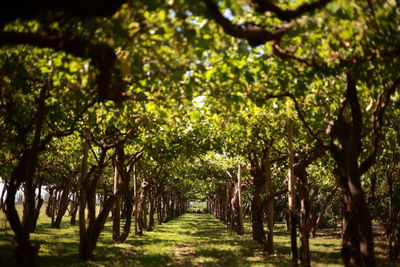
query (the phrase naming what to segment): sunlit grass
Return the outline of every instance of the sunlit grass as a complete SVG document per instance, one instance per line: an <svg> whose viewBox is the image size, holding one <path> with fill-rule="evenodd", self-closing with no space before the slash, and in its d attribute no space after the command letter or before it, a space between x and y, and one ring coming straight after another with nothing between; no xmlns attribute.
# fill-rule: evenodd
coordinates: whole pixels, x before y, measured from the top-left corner
<svg viewBox="0 0 400 267"><path fill-rule="evenodd" d="M167 223L156 226L152 232L145 232L142 237L131 235L125 244L115 244L112 239L112 222L108 220L100 238L94 253L94 260L86 263L80 262L77 257L79 241L79 231L78 226L70 226L68 215L64 218L60 229L54 229L50 227L50 218L44 215L44 209L39 220L36 233L31 234L32 241L40 244L40 266L177 266L182 265L191 266L290 266L290 240L283 224L276 224L274 240L275 253L271 255L266 255L251 238L250 223L245 223L246 235L240 236L229 230L218 220L207 214L188 213ZM312 266L342 266L340 254L341 239L336 230L324 230L324 234L310 240ZM0 266L8 266L14 244L11 230L5 222L4 214L0 213L0 262ZM391 266L383 260L385 249L385 242L379 242L377 248L378 254L381 258L379 262L379 266Z"/></svg>

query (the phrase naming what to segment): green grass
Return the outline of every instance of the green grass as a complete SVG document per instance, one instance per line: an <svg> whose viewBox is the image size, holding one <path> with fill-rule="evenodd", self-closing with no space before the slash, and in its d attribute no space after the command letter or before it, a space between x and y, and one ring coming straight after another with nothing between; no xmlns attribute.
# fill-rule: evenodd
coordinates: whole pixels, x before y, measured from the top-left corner
<svg viewBox="0 0 400 267"><path fill-rule="evenodd" d="M51 229L50 224L50 218L46 217L43 212L40 217L36 233L32 234L31 239L40 244L40 266L47 266L290 266L290 242L288 234L285 230L283 224L276 224L274 241L275 255L266 255L251 239L250 226L247 222L245 226L247 234L239 236L229 230L218 220L207 214L188 213L165 224L156 226L153 232L145 232L143 237L130 236L125 244L117 244L112 241L112 224L108 221L101 235L94 254L94 260L86 263L79 262L77 255L79 237L78 226L69 226L69 216L65 217L60 229ZM325 230L323 235L310 240L312 262L312 266L342 266L340 255L340 237L331 230ZM6 225L4 215L0 211L0 262L0 266L8 266L14 244L11 229ZM381 257L384 257L385 246L381 242L377 247L378 254L382 252ZM384 260L380 258L379 266L390 266Z"/></svg>

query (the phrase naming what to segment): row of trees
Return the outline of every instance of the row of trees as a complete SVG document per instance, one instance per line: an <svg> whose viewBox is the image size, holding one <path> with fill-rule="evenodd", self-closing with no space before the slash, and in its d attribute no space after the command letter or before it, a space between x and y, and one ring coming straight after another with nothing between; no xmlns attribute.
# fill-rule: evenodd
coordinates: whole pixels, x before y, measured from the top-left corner
<svg viewBox="0 0 400 267"><path fill-rule="evenodd" d="M85 260L91 257L97 240L109 213L113 212L113 237L116 242L124 242L129 234L133 216L137 234L154 225L154 213L161 222L179 214L186 208L188 199L209 197L209 209L239 233L243 232L242 214L251 213L253 236L268 252L273 252L273 224L285 209L279 203L288 192L293 265L297 265L297 223L300 231L300 257L303 264L309 265L308 239L312 228L317 229L328 206L320 200L334 198L333 192L340 188L342 205L341 214L343 221L343 239L342 256L345 266L375 266L375 259L371 220L376 219L387 225L391 259L399 256L398 158L399 68L399 3L395 1L218 1L96 1L85 0L76 5L65 2L53 5L45 1L37 1L34 6L16 0L0 13L0 74L0 84L1 178L6 181L5 200L2 207L14 232L17 245L14 258L18 264L35 264L38 247L30 242L30 232L34 231L42 200L35 190L45 185L51 196L46 211L56 228L70 204L71 219L78 215L80 228L80 257ZM15 196L20 187L25 191L22 220L15 207ZM238 159L244 167L242 178L235 177ZM96 212L96 195L101 198L101 210Z"/></svg>

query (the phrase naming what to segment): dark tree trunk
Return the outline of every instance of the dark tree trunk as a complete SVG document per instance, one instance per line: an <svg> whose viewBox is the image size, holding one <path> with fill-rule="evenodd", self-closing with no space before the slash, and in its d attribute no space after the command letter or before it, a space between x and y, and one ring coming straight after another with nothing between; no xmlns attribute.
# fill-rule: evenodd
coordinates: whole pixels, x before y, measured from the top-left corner
<svg viewBox="0 0 400 267"><path fill-rule="evenodd" d="M80 233L79 254L79 258L84 261L90 260L93 256L93 252L96 246L100 233L103 228L107 218L113 207L116 197L113 195L106 200L103 208L96 218L96 193L97 185L103 170L105 167L105 159L107 152L107 148L102 148L97 165L92 166L89 172L87 172L87 162L89 146L87 142L84 142L82 164L80 179L80 186L81 186L79 202L79 227ZM87 221L85 214L86 208L88 212Z"/></svg>
<svg viewBox="0 0 400 267"><path fill-rule="evenodd" d="M45 212L47 216L51 218L53 213L52 210L54 207L53 202L55 201L53 200L55 196L54 195L55 187L53 186L51 186L48 191L49 195L48 202L47 200L46 208Z"/></svg>
<svg viewBox="0 0 400 267"><path fill-rule="evenodd" d="M340 175L341 170L336 170L342 190L343 196L342 200L344 206L343 210L344 214L343 229L343 239L342 256L346 266L375 266L375 262L373 242L371 220L370 216L361 186L360 178L357 174L357 170L353 169L345 174Z"/></svg>
<svg viewBox="0 0 400 267"><path fill-rule="evenodd" d="M340 112L337 118L328 130L331 138L331 143L330 148L335 164L334 174L342 191L343 213L343 229L342 252L342 258L345 266L375 266L374 242L373 242L371 218L369 212L362 187L360 177L362 173L358 162L361 150L362 128L362 121L361 110L357 94L356 83L348 74L345 99L341 106ZM347 107L350 111L350 116L345 113ZM336 146L335 142L341 144Z"/></svg>
<svg viewBox="0 0 400 267"><path fill-rule="evenodd" d="M42 185L41 182L43 181L40 181L38 187L38 191L37 202L35 210L34 218L32 227L31 232L34 232L36 228L38 218L39 218L41 208L44 202L44 201L41 196L41 189Z"/></svg>
<svg viewBox="0 0 400 267"><path fill-rule="evenodd" d="M288 154L289 158L288 187L288 202L289 222L290 226L291 248L291 260L293 266L298 266L298 259L297 238L297 225L296 202L296 188L295 183L296 185L294 170L294 164L293 141L293 127L292 122L289 122L288 127Z"/></svg>
<svg viewBox="0 0 400 267"><path fill-rule="evenodd" d="M274 199L272 196L274 195L274 191L272 185L272 175L270 157L270 152L266 151L264 159L265 167L265 179L266 187L270 200L266 202L267 228L267 241L266 246L268 254L273 254L274 252L273 236L274 224Z"/></svg>
<svg viewBox="0 0 400 267"><path fill-rule="evenodd" d="M120 233L121 213L121 198L120 194L122 185L122 180L119 174L118 169L115 165L114 167L114 192L113 192L116 197L116 198L112 212L113 225L112 230L113 228L113 239L114 241L119 243L120 241Z"/></svg>
<svg viewBox="0 0 400 267"><path fill-rule="evenodd" d="M71 225L75 225L76 223L76 215L78 210L79 204L78 198L79 198L78 194L76 191L73 195L72 202L71 200L70 207L70 212L69 212L71 219L70 218L70 223Z"/></svg>
<svg viewBox="0 0 400 267"><path fill-rule="evenodd" d="M138 205L138 209L137 214L138 221L137 234L138 236L142 236L143 234L143 230L145 226L144 218L144 214L146 207L147 190L148 188L149 183L145 181L143 181L141 185L141 189L140 198Z"/></svg>
<svg viewBox="0 0 400 267"><path fill-rule="evenodd" d="M42 85L37 102L37 109L34 115L33 120L34 124L27 127L16 127L20 129L23 128L18 134L21 147L23 147L21 154L8 182L7 188L6 205L6 215L9 223L14 232L14 238L17 244L13 256L13 265L18 266L38 266L38 255L39 245L33 245L30 241L30 233L33 229L35 216L35 188L33 184L33 178L37 168L39 155L45 148L47 144L51 141L51 137L47 136L44 140L41 139L45 116L46 116L46 106L45 101L47 97L48 89L48 85ZM27 199L25 199L24 208L26 208L23 213L23 222L21 223L18 213L15 207L15 194L23 182L26 193ZM26 142L30 132L33 137L31 142ZM26 147L26 143L31 143L31 147ZM9 103L11 107L14 104Z"/></svg>
<svg viewBox="0 0 400 267"><path fill-rule="evenodd" d="M259 243L266 248L266 235L264 229L264 209L262 203L261 194L266 182L265 180L265 176L261 169L257 169L259 170L254 170L252 175L254 180L253 193L251 204L251 213L252 235L253 239Z"/></svg>
<svg viewBox="0 0 400 267"><path fill-rule="evenodd" d="M69 202L68 196L69 194L69 187L67 186L65 186L59 191L58 196L58 201L56 201L57 205L56 212L56 217L53 223L53 220L52 223L52 227L56 228L60 228L63 216L64 216L68 208Z"/></svg>
<svg viewBox="0 0 400 267"><path fill-rule="evenodd" d="M18 266L38 266L38 255L39 245L32 244L30 241L30 232L32 228L26 218L25 223L21 223L18 213L15 207L15 195L21 184L23 178L32 181L34 171L37 165L38 154L33 151L29 151L22 156L14 170L7 185L6 206L6 215L9 223L14 232L14 237L17 244L13 254L13 265ZM30 209L29 212L33 214L26 214L25 218L34 217L35 209ZM34 198L28 200L35 202ZM28 183L27 187L32 183Z"/></svg>
<svg viewBox="0 0 400 267"><path fill-rule="evenodd" d="M6 192L7 188L7 183L4 183L3 186L2 192L0 196L0 207L3 212L6 213L5 200L4 196Z"/></svg>
<svg viewBox="0 0 400 267"><path fill-rule="evenodd" d="M337 185L329 194L324 202L323 206L313 226L312 231L312 237L315 237L318 230L319 230L321 222L323 221L326 210L328 206L331 202L339 187Z"/></svg>
<svg viewBox="0 0 400 267"><path fill-rule="evenodd" d="M300 200L300 222L299 226L300 240L300 258L301 266L310 267L310 249L309 245L310 229L310 215L311 205L309 197L309 191L307 181L307 174L303 172L303 177L296 176L299 178L300 182L298 189Z"/></svg>
<svg viewBox="0 0 400 267"><path fill-rule="evenodd" d="M155 190L157 190L153 187L150 192L150 201L149 218L149 222L147 227L147 231L152 231L154 227L155 222L154 217L155 210L156 206L156 202L157 196L155 193Z"/></svg>
<svg viewBox="0 0 400 267"><path fill-rule="evenodd" d="M32 232L33 232L34 227L35 223L34 221L36 217L35 216L36 211L35 198L35 186L32 181L31 178L30 180L25 182L24 187L24 194L23 211L23 215L22 222L23 228L27 229L27 231Z"/></svg>

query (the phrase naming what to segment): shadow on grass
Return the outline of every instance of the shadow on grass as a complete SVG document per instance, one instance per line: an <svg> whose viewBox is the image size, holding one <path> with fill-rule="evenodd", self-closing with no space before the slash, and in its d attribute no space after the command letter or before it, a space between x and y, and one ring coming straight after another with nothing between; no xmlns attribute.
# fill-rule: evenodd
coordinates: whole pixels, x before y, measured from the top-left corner
<svg viewBox="0 0 400 267"><path fill-rule="evenodd" d="M152 232L145 232L143 237L130 236L125 244L115 244L112 239L112 223L108 221L100 237L94 253L94 260L87 262L80 262L78 258L79 236L79 230L77 226L70 226L68 219L63 222L60 229L51 228L48 219L39 223L35 234L32 234L32 241L40 244L40 266L178 266L175 262L177 257L184 257L185 266L273 266L291 266L290 257L290 241L289 236L282 223L275 226L275 254L269 256L262 252L257 244L251 240L250 224L246 223L246 234L240 237L225 227L222 223L210 215L193 213L187 214L161 225L157 225ZM322 235L310 240L312 266L342 265L340 254L340 241L336 236L334 230L321 230ZM12 235L3 233L0 227L0 266L9 266L12 252L15 245ZM378 266L400 266L382 259L378 259ZM376 246L382 257L387 249L383 243ZM179 247L187 252L179 255Z"/></svg>

